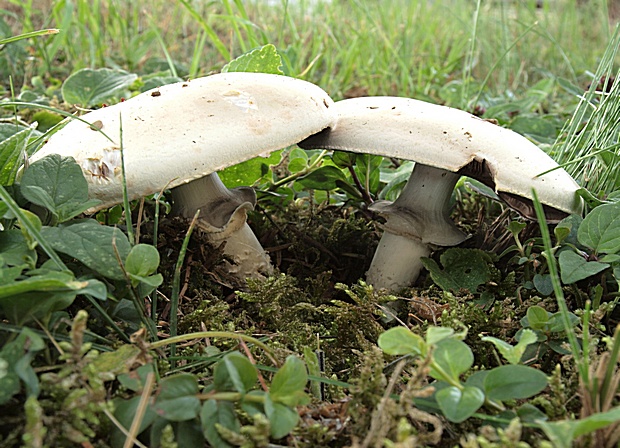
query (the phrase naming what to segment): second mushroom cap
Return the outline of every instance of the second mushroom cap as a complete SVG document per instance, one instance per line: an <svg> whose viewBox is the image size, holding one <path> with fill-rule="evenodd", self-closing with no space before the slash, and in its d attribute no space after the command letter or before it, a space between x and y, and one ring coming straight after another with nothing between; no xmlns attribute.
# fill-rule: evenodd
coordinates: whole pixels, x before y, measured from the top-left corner
<svg viewBox="0 0 620 448"><path fill-rule="evenodd" d="M408 98L392 97L361 97L336 102L334 106L339 118L337 125L305 140L299 145L306 148L335 149L404 159L478 179L490 187L513 208L529 218L534 218L531 189L535 188L540 200L546 207L552 221L571 213L581 213L583 206L582 200L575 194L580 186L561 168L539 177L538 174L557 167L557 163L525 137L461 110Z"/></svg>

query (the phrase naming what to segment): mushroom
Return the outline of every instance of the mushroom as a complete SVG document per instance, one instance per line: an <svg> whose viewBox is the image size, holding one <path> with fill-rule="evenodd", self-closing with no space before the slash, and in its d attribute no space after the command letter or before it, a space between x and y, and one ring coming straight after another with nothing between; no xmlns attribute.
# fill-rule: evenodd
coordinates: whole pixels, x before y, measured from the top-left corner
<svg viewBox="0 0 620 448"><path fill-rule="evenodd" d="M386 217L385 230L367 274L367 280L377 288L398 289L408 286L416 280L422 266L420 258L429 255L434 246L454 246L467 238L449 218L449 201L454 187L461 175L472 177L492 188L507 205L529 219L535 219L531 190L535 189L550 222L556 222L568 214L582 212L583 204L576 192L580 186L561 168L540 176L536 175L559 166L549 156L523 136L457 109L406 98L384 97L362 97L335 102L334 109L338 114L337 125L308 138L298 145L304 148L320 148L373 154L415 161L414 169L402 193L395 202L377 201L368 208Z"/></svg>
<svg viewBox="0 0 620 448"><path fill-rule="evenodd" d="M126 101L88 113L81 118L91 125L74 119L52 137L31 159L36 160L53 153L73 157L81 167L89 185L89 196L102 201L91 213L123 201L121 154L122 143L127 189L130 200L158 192L165 188L172 188L175 212L185 217L192 217L200 209L198 225L217 244L226 241L223 250L234 262L229 269L240 281L273 271L269 258L246 222L246 212L254 207L257 198L253 189L245 187L228 190L217 176L217 171L244 161L291 145L333 124L335 116L330 107L334 103L325 92L313 84L285 76L251 73L226 73L163 86L138 95Z"/></svg>

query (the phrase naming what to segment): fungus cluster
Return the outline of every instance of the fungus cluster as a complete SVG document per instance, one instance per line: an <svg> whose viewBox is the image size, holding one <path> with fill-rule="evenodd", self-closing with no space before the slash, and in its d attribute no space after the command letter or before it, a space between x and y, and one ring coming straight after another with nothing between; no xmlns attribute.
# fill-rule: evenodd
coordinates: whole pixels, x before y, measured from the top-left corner
<svg viewBox="0 0 620 448"><path fill-rule="evenodd" d="M449 218L449 200L459 176L465 175L479 180L494 190L506 204L528 218L534 218L531 189L535 188L549 219L555 221L568 214L581 212L582 204L576 193L578 185L563 169L556 169L540 177L536 174L558 167L552 159L524 137L459 110L405 98L369 97L333 102L325 92L313 84L279 75L243 73L226 73L160 87L113 106L90 112L81 118L89 124L74 119L53 136L32 159L55 153L73 157L81 167L88 182L90 196L101 200L100 209L122 202L121 146L129 195L131 200L171 187L175 213L190 218L200 209L199 227L209 234L213 243L224 244L224 251L232 260L229 268L240 280L270 273L272 268L268 257L246 222L246 214L257 202L252 188L227 189L215 172L246 160L295 144L306 147L367 153L415 161L415 167L403 192L394 203L379 200L369 208L386 217L385 231L367 274L368 281L376 287L394 289L405 287L414 282L421 268L420 258L429 255L433 247L459 245L466 237Z"/></svg>

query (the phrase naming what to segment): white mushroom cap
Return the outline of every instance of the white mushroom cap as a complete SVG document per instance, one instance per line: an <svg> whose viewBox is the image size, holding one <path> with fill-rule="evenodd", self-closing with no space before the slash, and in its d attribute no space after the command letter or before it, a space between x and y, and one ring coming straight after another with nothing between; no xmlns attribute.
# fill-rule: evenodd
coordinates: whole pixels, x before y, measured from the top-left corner
<svg viewBox="0 0 620 448"><path fill-rule="evenodd" d="M564 214L581 213L584 202L576 193L580 186L561 168L539 177L537 175L558 166L554 160L523 136L457 109L432 104L412 99L392 97L362 97L335 102L334 108L339 117L336 127L324 131L300 143L301 147L333 149L373 154L404 159L476 178L494 189L496 193L512 207L527 217L534 218L531 189L535 189L551 220L559 220ZM564 213L554 213L555 209Z"/></svg>
<svg viewBox="0 0 620 448"><path fill-rule="evenodd" d="M133 199L157 192L166 186L172 188L249 159L294 144L334 123L333 102L325 92L313 84L285 76L250 73L226 73L163 86L149 91L116 105L90 112L82 117L93 127L75 119L55 134L31 159L36 160L52 153L73 157L82 168L89 185L90 197L102 200L97 210L122 202L121 149L120 129L122 120L122 139L129 197ZM114 141L109 140L94 128L99 129Z"/></svg>

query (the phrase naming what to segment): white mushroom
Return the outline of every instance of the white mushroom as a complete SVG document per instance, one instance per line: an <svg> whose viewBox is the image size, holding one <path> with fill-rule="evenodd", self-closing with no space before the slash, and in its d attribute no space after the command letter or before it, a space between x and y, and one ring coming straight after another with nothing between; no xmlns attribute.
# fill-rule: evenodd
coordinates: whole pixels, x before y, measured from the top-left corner
<svg viewBox="0 0 620 448"><path fill-rule="evenodd" d="M416 161L415 167L403 192L394 203L383 201L372 204L370 209L386 216L385 231L367 274L367 280L377 288L397 289L408 286L416 280L422 267L420 257L429 255L433 246L451 246L461 243L466 237L449 218L449 201L453 188L461 175L469 176L482 182L494 190L503 201L527 218L535 218L530 189L535 188L549 221L554 222L571 213L581 213L583 205L576 192L580 186L561 168L541 176L536 175L558 166L551 158L523 136L457 109L405 98L383 97L363 97L336 102L334 108L338 115L337 125L299 143L301 147L330 149L372 154Z"/></svg>
<svg viewBox="0 0 620 448"><path fill-rule="evenodd" d="M229 267L240 280L272 271L269 258L246 223L246 212L254 207L257 198L251 188L227 189L215 173L219 170L293 144L333 124L335 116L330 107L333 103L325 92L313 84L284 76L250 73L226 73L163 86L141 94L124 102L88 113L81 118L92 125L74 119L53 136L32 159L36 160L52 153L73 157L82 168L89 185L89 196L103 202L91 212L122 202L121 137L120 131L122 122L122 143L129 200L159 192L163 187L172 188L176 211L183 216L192 217L199 208L201 213L198 225L210 234L214 244L225 240L224 253L232 258L235 265Z"/></svg>

